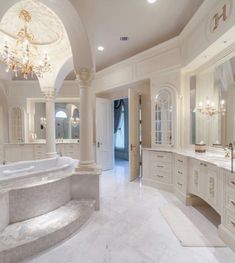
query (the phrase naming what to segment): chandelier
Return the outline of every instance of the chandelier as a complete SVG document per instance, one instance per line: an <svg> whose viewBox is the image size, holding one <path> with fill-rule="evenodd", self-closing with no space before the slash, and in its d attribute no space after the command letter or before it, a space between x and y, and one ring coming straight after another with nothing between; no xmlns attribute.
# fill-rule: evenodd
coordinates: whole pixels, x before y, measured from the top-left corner
<svg viewBox="0 0 235 263"><path fill-rule="evenodd" d="M79 125L80 121L80 119L78 117L74 118L76 117L71 117L70 119L71 125L75 128Z"/></svg>
<svg viewBox="0 0 235 263"><path fill-rule="evenodd" d="M199 104L199 105L196 110L200 112L201 114L212 117L215 115L220 114L224 115L226 111L225 102L224 100L221 100L218 108L215 107L215 103L210 101L210 100L207 96L206 101L204 105L201 101Z"/></svg>
<svg viewBox="0 0 235 263"><path fill-rule="evenodd" d="M18 74L19 74L27 80L29 76L32 77L35 75L40 78L42 78L44 73L48 73L51 69L51 65L48 61L48 56L45 52L44 56L40 54L37 47L34 43L34 35L29 29L29 25L32 21L32 18L29 12L23 9L19 14L19 19L24 22L24 27L20 29L17 33L16 41L13 47L9 46L7 41L5 41L3 51L0 52L0 60L7 65L6 71L12 70L17 78Z"/></svg>

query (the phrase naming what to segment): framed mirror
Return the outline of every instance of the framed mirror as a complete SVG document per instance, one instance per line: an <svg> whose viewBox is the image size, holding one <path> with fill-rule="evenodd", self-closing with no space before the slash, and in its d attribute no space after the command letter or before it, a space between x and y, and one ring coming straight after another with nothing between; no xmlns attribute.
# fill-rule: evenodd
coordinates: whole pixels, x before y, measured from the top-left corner
<svg viewBox="0 0 235 263"><path fill-rule="evenodd" d="M56 139L79 139L80 135L80 130L79 107L79 103L69 102L55 102L55 125ZM46 104L43 102L36 102L35 105L34 126L37 139L39 140L43 139L44 141L46 138Z"/></svg>
<svg viewBox="0 0 235 263"><path fill-rule="evenodd" d="M191 144L200 143L202 140L207 146L214 147L225 147L231 142L235 142L235 67L235 56L221 64L199 73L197 75L190 77L190 95L191 137Z"/></svg>

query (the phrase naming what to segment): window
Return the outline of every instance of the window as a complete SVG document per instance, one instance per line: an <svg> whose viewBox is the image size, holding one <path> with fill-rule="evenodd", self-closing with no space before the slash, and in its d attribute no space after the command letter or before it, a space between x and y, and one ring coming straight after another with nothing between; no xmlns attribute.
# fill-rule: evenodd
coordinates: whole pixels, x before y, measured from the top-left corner
<svg viewBox="0 0 235 263"><path fill-rule="evenodd" d="M56 118L60 118L67 119L67 115L66 112L62 111L58 111L56 114Z"/></svg>
<svg viewBox="0 0 235 263"><path fill-rule="evenodd" d="M126 148L125 147L125 117L124 119L125 114L125 110L123 105L122 104L121 112L118 124L118 126L115 136L115 148L122 149Z"/></svg>

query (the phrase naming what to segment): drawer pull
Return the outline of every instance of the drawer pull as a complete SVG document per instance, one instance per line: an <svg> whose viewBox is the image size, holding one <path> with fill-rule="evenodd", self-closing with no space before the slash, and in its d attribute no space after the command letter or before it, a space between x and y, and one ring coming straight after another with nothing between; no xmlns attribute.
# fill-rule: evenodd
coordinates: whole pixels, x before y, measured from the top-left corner
<svg viewBox="0 0 235 263"><path fill-rule="evenodd" d="M231 203L235 208L235 202L233 201L231 201Z"/></svg>
<svg viewBox="0 0 235 263"><path fill-rule="evenodd" d="M235 186L235 182L233 181L231 181L231 184Z"/></svg>
<svg viewBox="0 0 235 263"><path fill-rule="evenodd" d="M203 166L203 163L200 163L201 166Z"/></svg>
<svg viewBox="0 0 235 263"><path fill-rule="evenodd" d="M181 182L180 184L178 181L177 185L178 183L178 186L182 187L183 186Z"/></svg>
<svg viewBox="0 0 235 263"><path fill-rule="evenodd" d="M164 166L156 166L159 168L164 168Z"/></svg>
<svg viewBox="0 0 235 263"><path fill-rule="evenodd" d="M234 228L235 226L235 224L232 220L231 223Z"/></svg>
<svg viewBox="0 0 235 263"><path fill-rule="evenodd" d="M159 158L164 158L164 156L158 155L156 156Z"/></svg>
<svg viewBox="0 0 235 263"><path fill-rule="evenodd" d="M204 164L204 167L207 167L207 164Z"/></svg>
<svg viewBox="0 0 235 263"><path fill-rule="evenodd" d="M178 159L178 162L183 163L183 161Z"/></svg>
<svg viewBox="0 0 235 263"><path fill-rule="evenodd" d="M179 171L178 170L178 174L183 175L183 173Z"/></svg>
<svg viewBox="0 0 235 263"><path fill-rule="evenodd" d="M165 177L161 175L157 175L157 177L162 178L163 178Z"/></svg>

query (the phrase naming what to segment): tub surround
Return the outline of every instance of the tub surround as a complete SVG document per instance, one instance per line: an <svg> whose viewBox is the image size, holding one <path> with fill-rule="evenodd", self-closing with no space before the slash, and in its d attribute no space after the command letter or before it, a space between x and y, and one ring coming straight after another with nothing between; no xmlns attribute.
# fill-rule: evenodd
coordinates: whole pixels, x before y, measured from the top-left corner
<svg viewBox="0 0 235 263"><path fill-rule="evenodd" d="M79 229L91 215L93 210L99 210L99 170L87 172L73 172L78 162L68 157L58 157L50 159L31 162L23 162L10 165L1 166L1 172L8 171L13 171L11 179L3 177L0 183L0 208L1 212L0 227L0 263L13 263L31 256L60 242ZM35 167L33 171L22 171L30 165ZM18 170L21 168L18 175L13 172ZM40 167L45 168L40 171Z"/></svg>
<svg viewBox="0 0 235 263"><path fill-rule="evenodd" d="M219 227L219 232L222 239L235 251L235 175L230 172L231 165L230 163L231 159L226 159L222 153L210 152L202 154L196 153L193 151L188 150L154 149L143 149L143 184L169 191L174 192L177 197L187 205L190 205L202 202L201 199L209 204L221 217L221 224Z"/></svg>

